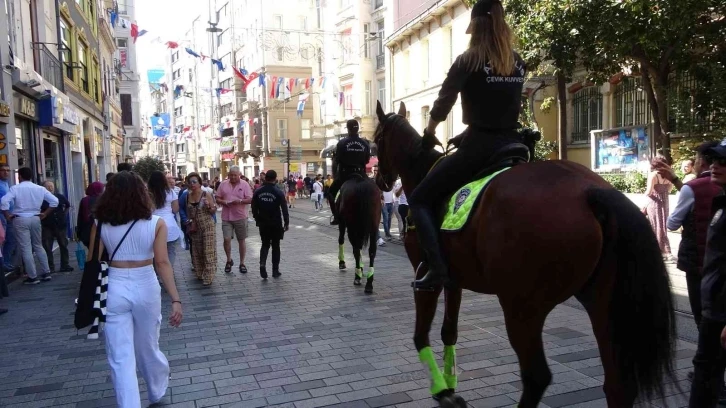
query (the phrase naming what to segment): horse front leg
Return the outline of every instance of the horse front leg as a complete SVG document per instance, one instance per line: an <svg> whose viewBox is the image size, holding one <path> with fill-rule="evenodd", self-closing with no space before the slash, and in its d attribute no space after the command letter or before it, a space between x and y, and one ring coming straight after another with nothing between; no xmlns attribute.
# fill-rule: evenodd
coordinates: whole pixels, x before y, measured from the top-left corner
<svg viewBox="0 0 726 408"><path fill-rule="evenodd" d="M369 271L367 275L367 280L365 288L365 293L369 294L373 293L374 268L374 264L377 251L377 242L378 230L370 234L369 241Z"/></svg>
<svg viewBox="0 0 726 408"><path fill-rule="evenodd" d="M358 286L361 285L361 280L363 276L363 265L362 261L361 248L354 247L353 251L355 260L355 272L354 285Z"/></svg>
<svg viewBox="0 0 726 408"><path fill-rule="evenodd" d="M448 389L447 384L436 360L436 357L431 347L429 334L436 311L438 299L442 290L443 289L439 288L434 291L414 291L414 297L416 310L415 331L413 339L416 349L419 354L419 359L429 372L431 379L430 393L434 399L439 399ZM427 268L423 267L418 269L416 279L423 277L427 271Z"/></svg>
<svg viewBox="0 0 726 408"><path fill-rule="evenodd" d="M346 269L346 265L344 257L344 252L345 234L346 230L345 223L341 220L339 223L338 254L339 264L339 269L342 270Z"/></svg>
<svg viewBox="0 0 726 408"><path fill-rule="evenodd" d="M445 313L441 331L441 336L444 347L444 378L448 387L452 392L456 390L458 377L456 371L456 345L458 337L458 324L459 314L462 296L462 288L456 288L454 289L445 289Z"/></svg>

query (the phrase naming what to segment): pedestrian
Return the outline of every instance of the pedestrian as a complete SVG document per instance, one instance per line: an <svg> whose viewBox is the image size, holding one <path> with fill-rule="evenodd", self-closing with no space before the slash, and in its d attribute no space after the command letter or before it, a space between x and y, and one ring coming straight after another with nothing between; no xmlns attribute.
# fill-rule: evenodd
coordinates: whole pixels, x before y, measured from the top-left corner
<svg viewBox="0 0 726 408"><path fill-rule="evenodd" d="M642 210L648 219L659 244L664 260L668 262L674 261L671 250L669 239L667 235L666 221L669 214L669 194L673 187L672 183L660 175L655 166L665 162L665 156L659 155L651 164L651 171L649 175L645 194L648 200L645 208Z"/></svg>
<svg viewBox="0 0 726 408"><path fill-rule="evenodd" d="M8 297L9 293L7 283L5 279L5 274L3 268L3 258L2 249L6 236L2 223L0 223L0 300L4 297ZM0 315L7 313L8 309L0 307Z"/></svg>
<svg viewBox="0 0 726 408"><path fill-rule="evenodd" d="M43 246L46 252L49 266L51 274L55 272L53 250L53 244L56 240L58 243L61 261L60 272L71 272L75 269L69 265L69 260L67 226L67 218L70 207L70 202L63 194L55 192L55 185L51 180L44 183L45 188L58 199L59 203L57 207L50 214L50 215L41 221ZM43 201L40 211L45 211L49 206L48 201Z"/></svg>
<svg viewBox="0 0 726 408"><path fill-rule="evenodd" d="M395 196L398 203L398 207L397 209L399 217L399 231L400 239L404 240L407 232L408 224L408 214L409 210L408 203L405 192L404 192L400 178L399 178L394 185L393 191Z"/></svg>
<svg viewBox="0 0 726 408"><path fill-rule="evenodd" d="M277 173L273 170L268 170L264 179L265 183L255 191L252 202L252 212L258 226L262 245L260 251L260 275L262 279L267 279L266 263L269 250L272 246L272 255L273 279L281 275L279 268L280 260L280 242L289 227L289 215L284 192L276 187Z"/></svg>
<svg viewBox="0 0 726 408"><path fill-rule="evenodd" d="M710 221L703 265L703 273L701 289L702 316L699 331L698 348L693 359L694 371L689 404L689 408L711 408L716 407L722 387L724 371L726 367L726 310L726 215L726 195L723 190L726 186L726 139L718 146L707 150L705 154L712 158L711 171L711 181L721 188L720 194L713 199L712 208L712 217Z"/></svg>
<svg viewBox="0 0 726 408"><path fill-rule="evenodd" d="M117 166L117 172L128 171L130 172L133 171L133 165L134 164L130 163L122 162L124 163L119 163Z"/></svg>
<svg viewBox="0 0 726 408"><path fill-rule="evenodd" d="M314 206L316 211L322 211L322 205L323 185L321 181L321 176L316 176L315 180L312 187L313 192L311 194L311 198L314 202Z"/></svg>
<svg viewBox="0 0 726 408"><path fill-rule="evenodd" d="M95 203L104 191L104 185L99 182L93 182L86 188L86 196L80 201L77 218L76 229L77 238L88 248L90 244L90 233L93 223L93 212L95 207Z"/></svg>
<svg viewBox="0 0 726 408"><path fill-rule="evenodd" d="M383 205L382 206L382 219L385 236L386 240L390 241L393 238L390 231L393 213L394 207L394 193L391 191L383 191L382 194Z"/></svg>
<svg viewBox="0 0 726 408"><path fill-rule="evenodd" d="M248 206L252 201L253 193L249 184L241 179L241 172L239 167L235 165L230 167L228 174L228 179L222 182L217 190L217 203L222 206L222 217L223 245L226 257L225 273L230 273L231 269L234 264L231 252L231 241L234 236L237 240L240 257L239 272L244 274L248 272L245 264L248 212Z"/></svg>
<svg viewBox="0 0 726 408"><path fill-rule="evenodd" d="M32 285L39 283L33 252L38 259L41 267L40 279L44 281L51 281L50 269L46 253L42 244L41 221L47 217L58 205L58 199L43 187L35 184L31 181L33 173L29 167L22 167L18 171L20 183L11 187L8 193L2 197L0 207L3 212L8 223L14 228L26 273L29 277L22 283ZM45 211L41 212L41 207L44 200L48 202L49 206ZM11 212L10 208L11 202L14 206Z"/></svg>
<svg viewBox="0 0 726 408"><path fill-rule="evenodd" d="M216 238L216 230L213 216L216 212L217 207L213 196L202 190L202 179L198 173L192 172L187 177L189 188L185 193L186 217L187 215L186 228L191 238L191 255L193 270L198 280L202 281L204 286L210 286L216 273L217 263Z"/></svg>
<svg viewBox="0 0 726 408"><path fill-rule="evenodd" d="M12 224L8 223L5 217L0 216L0 222L5 230L5 241L1 248L4 255L3 260L3 264L5 271L14 271L17 266L13 263L16 247L16 242L14 230ZM7 194L10 188L9 179L10 181L10 167L6 164L0 164L0 200L6 194ZM12 203L10 209L12 211Z"/></svg>
<svg viewBox="0 0 726 408"><path fill-rule="evenodd" d="M149 178L148 185L148 189L153 206L153 215L157 216L164 220L167 227L167 252L170 263L173 267L175 261L177 244L181 236L181 232L176 220L175 216L179 211L179 204L178 197L173 188L174 178L169 179L160 171L153 171Z"/></svg>
<svg viewBox="0 0 726 408"><path fill-rule="evenodd" d="M111 255L108 273L108 284L106 305L105 346L117 403L120 408L139 408L141 401L136 370L138 366L145 381L149 403L156 404L163 398L168 389L170 368L166 357L159 348L159 338L162 318L161 291L157 274L171 298L169 324L173 327L178 327L182 319L182 308L166 246L167 238L167 227L163 219L152 214L153 204L144 182L137 174L130 172L119 172L111 179L105 192L99 199L96 211L96 221L92 228L92 246L97 232L104 247ZM95 250L90 250L88 258L95 256Z"/></svg>

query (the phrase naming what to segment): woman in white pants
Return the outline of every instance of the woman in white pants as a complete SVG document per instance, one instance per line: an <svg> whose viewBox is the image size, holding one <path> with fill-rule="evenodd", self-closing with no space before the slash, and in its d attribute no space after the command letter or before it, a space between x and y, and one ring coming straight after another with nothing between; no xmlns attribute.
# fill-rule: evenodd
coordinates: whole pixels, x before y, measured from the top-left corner
<svg viewBox="0 0 726 408"><path fill-rule="evenodd" d="M101 242L112 257L108 272L107 308L105 330L106 351L111 371L118 406L122 408L133 408L142 407L136 372L138 366L147 384L148 399L151 404L159 402L167 391L169 380L169 364L158 343L162 316L161 288L156 277L157 272L170 296L171 310L169 325L176 327L182 322L182 309L167 252L167 228L164 221L157 216L152 215L153 205L145 185L139 176L131 172L124 171L116 174L111 178L104 193L98 200L95 213L96 222L101 224ZM93 225L90 242L94 242L97 225ZM156 274L153 266L156 262Z"/></svg>

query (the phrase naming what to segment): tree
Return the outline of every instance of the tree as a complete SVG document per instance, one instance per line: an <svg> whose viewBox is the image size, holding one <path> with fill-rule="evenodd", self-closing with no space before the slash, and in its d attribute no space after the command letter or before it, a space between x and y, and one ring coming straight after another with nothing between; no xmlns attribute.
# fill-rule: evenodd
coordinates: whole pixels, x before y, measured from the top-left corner
<svg viewBox="0 0 726 408"><path fill-rule="evenodd" d="M150 176L153 171L157 171L166 172L167 170L163 162L159 159L152 157L148 156L140 159L137 162L133 167L133 171L140 175L144 181L148 181Z"/></svg>
<svg viewBox="0 0 726 408"><path fill-rule="evenodd" d="M724 1L719 0L593 0L586 5L587 10L584 14L583 47L583 62L594 78L604 79L623 70L631 69L639 74L650 106L654 122L654 139L656 147L669 157L671 144L670 135L671 130L668 118L669 102L669 89L673 72L687 69L693 65L693 61L715 53L724 46Z"/></svg>

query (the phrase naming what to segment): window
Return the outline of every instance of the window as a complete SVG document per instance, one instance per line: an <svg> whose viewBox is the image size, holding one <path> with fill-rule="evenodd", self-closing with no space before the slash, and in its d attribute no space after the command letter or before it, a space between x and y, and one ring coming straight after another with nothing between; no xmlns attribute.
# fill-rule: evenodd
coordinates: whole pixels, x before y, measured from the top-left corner
<svg viewBox="0 0 726 408"><path fill-rule="evenodd" d="M300 30L305 31L307 31L307 17L305 16L301 16L300 19Z"/></svg>
<svg viewBox="0 0 726 408"><path fill-rule="evenodd" d="M190 67L190 69L188 69L188 78L189 82L192 82L193 80L193 71Z"/></svg>
<svg viewBox="0 0 726 408"><path fill-rule="evenodd" d="M576 93L572 103L573 109L573 122L572 143L589 143L590 130L597 130L602 128L602 104L603 98L598 87L591 86L581 90Z"/></svg>
<svg viewBox="0 0 726 408"><path fill-rule="evenodd" d="M176 145L176 152L179 153L185 153L185 151L186 143L185 142Z"/></svg>
<svg viewBox="0 0 726 408"><path fill-rule="evenodd" d="M364 41L363 52L363 57L366 58L370 58L370 24L367 24L367 23L363 25L363 37Z"/></svg>
<svg viewBox="0 0 726 408"><path fill-rule="evenodd" d="M351 93L347 92L345 94L344 102L345 106L344 111L346 115L352 116L354 115L353 104L353 97Z"/></svg>
<svg viewBox="0 0 726 408"><path fill-rule="evenodd" d="M650 121L650 112L645 93L641 86L641 82L640 78L625 78L618 86L614 94L615 112L615 127L631 126L636 125L647 125Z"/></svg>
<svg viewBox="0 0 726 408"><path fill-rule="evenodd" d="M372 98L372 81L365 81L365 102L363 115L369 115L371 114Z"/></svg>
<svg viewBox="0 0 726 408"><path fill-rule="evenodd" d="M452 27L447 27L446 32L448 36L448 61L447 65L452 65L454 61L454 39Z"/></svg>
<svg viewBox="0 0 726 408"><path fill-rule="evenodd" d="M177 117L182 116L183 114L183 107L176 107L174 110L174 116Z"/></svg>
<svg viewBox="0 0 726 408"><path fill-rule="evenodd" d="M429 57L429 41L421 41L421 59L425 62L422 68L421 79L427 82L430 76L431 66L431 60Z"/></svg>
<svg viewBox="0 0 726 408"><path fill-rule="evenodd" d="M72 38L68 23L62 18L60 21L62 48L63 46L62 59L64 64L66 77L72 81L74 80L74 70L72 66L73 62L73 58L72 45L71 40Z"/></svg>
<svg viewBox="0 0 726 408"><path fill-rule="evenodd" d="M349 29L342 33L341 39L342 53L342 60L343 64L351 63L352 57L352 49L351 30Z"/></svg>
<svg viewBox="0 0 726 408"><path fill-rule="evenodd" d="M230 78L226 80L225 80L220 83L220 88L227 89L232 89L233 87L233 80L234 79Z"/></svg>
<svg viewBox="0 0 726 408"><path fill-rule="evenodd" d="M228 30L225 30L217 36L217 45L218 47L224 44L226 41L225 37L227 36Z"/></svg>
<svg viewBox="0 0 726 408"><path fill-rule="evenodd" d="M172 78L174 80L176 80L181 77L181 69L178 69L173 71Z"/></svg>
<svg viewBox="0 0 726 408"><path fill-rule="evenodd" d="M92 72L93 78L92 83L93 85L91 94L95 102L100 104L102 100L101 97L101 87L100 80L101 82L100 69L99 64L97 60L93 59L92 66Z"/></svg>
<svg viewBox="0 0 726 408"><path fill-rule="evenodd" d="M378 99L385 108L386 105L386 96L385 83L385 79L380 79L377 81L378 95Z"/></svg>
<svg viewBox="0 0 726 408"><path fill-rule="evenodd" d="M377 42L378 54L383 56L385 48L384 43L385 32L384 25L385 21L380 19L377 23Z"/></svg>
<svg viewBox="0 0 726 408"><path fill-rule="evenodd" d="M284 57L284 48L282 47L277 47L276 52L276 58L278 62L282 62Z"/></svg>
<svg viewBox="0 0 726 408"><path fill-rule="evenodd" d="M130 94L120 94L120 98L122 113L122 124L125 126L133 126L132 98Z"/></svg>
<svg viewBox="0 0 726 408"><path fill-rule="evenodd" d="M311 120L309 119L301 119L301 139L310 139L312 135L311 132Z"/></svg>
<svg viewBox="0 0 726 408"><path fill-rule="evenodd" d="M423 106L421 109L421 116L422 124L421 128L423 129L427 127L430 113L430 107L428 106Z"/></svg>
<svg viewBox="0 0 726 408"><path fill-rule="evenodd" d="M90 93L89 84L89 71L87 58L88 56L88 47L83 43L79 41L78 46L78 59L80 67L80 78L82 90L87 93Z"/></svg>
<svg viewBox="0 0 726 408"><path fill-rule="evenodd" d="M282 15L275 15L273 18L274 28L278 29L282 29L283 27L283 19Z"/></svg>
<svg viewBox="0 0 726 408"><path fill-rule="evenodd" d="M179 60L179 51L176 51L172 54L171 61L173 63Z"/></svg>
<svg viewBox="0 0 726 408"><path fill-rule="evenodd" d="M116 41L118 47L120 48L124 48L128 46L128 40L125 38L117 38Z"/></svg>
<svg viewBox="0 0 726 408"><path fill-rule="evenodd" d="M277 131L276 138L279 140L288 138L287 129L288 131L287 120L288 119L277 119L276 121L277 127Z"/></svg>
<svg viewBox="0 0 726 408"><path fill-rule="evenodd" d="M232 64L231 53L228 53L222 57L221 58L220 60L225 68L225 69L231 65Z"/></svg>

